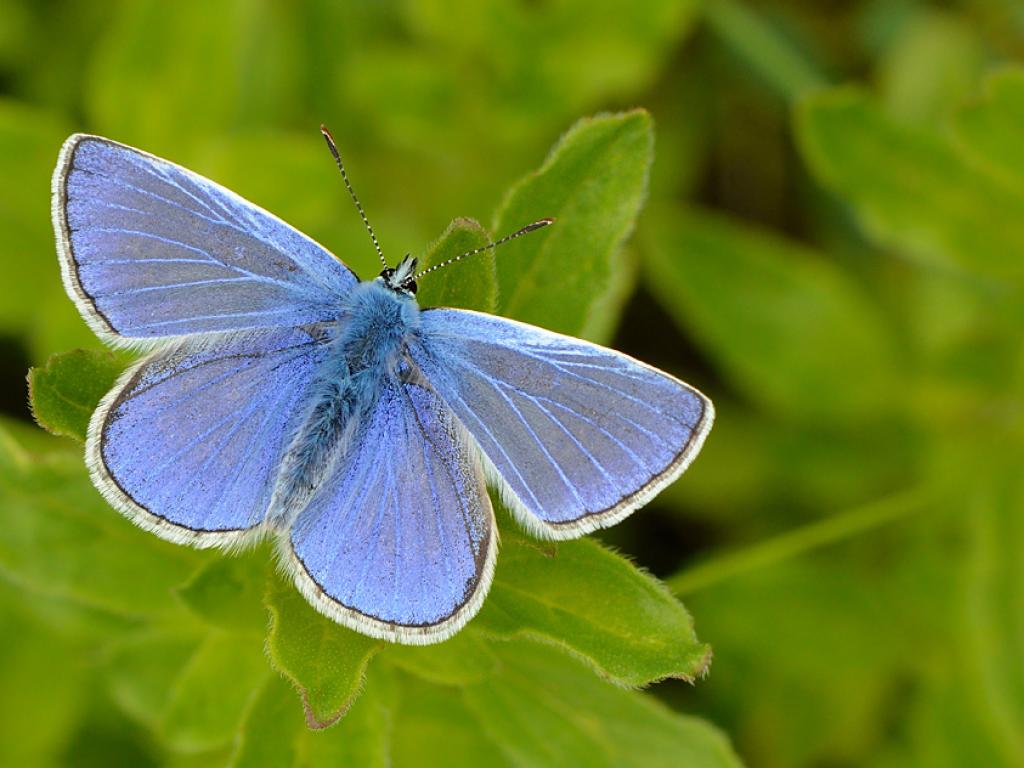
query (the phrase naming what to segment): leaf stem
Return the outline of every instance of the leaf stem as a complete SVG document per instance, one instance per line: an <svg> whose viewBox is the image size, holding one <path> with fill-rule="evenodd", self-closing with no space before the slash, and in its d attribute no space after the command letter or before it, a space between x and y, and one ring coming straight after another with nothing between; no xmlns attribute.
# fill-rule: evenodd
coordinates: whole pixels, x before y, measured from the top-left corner
<svg viewBox="0 0 1024 768"><path fill-rule="evenodd" d="M872 529L903 518L922 509L928 501L928 495L919 487L880 499L831 516L824 520L810 524L681 570L666 580L668 587L678 595L690 594L737 576L766 567L824 546L836 543Z"/></svg>

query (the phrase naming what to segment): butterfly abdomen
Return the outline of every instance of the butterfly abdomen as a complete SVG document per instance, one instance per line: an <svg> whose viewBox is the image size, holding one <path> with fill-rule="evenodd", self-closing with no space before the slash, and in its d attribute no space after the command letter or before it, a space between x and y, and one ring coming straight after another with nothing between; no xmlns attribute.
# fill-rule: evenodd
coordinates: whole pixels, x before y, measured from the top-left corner
<svg viewBox="0 0 1024 768"><path fill-rule="evenodd" d="M385 378L395 374L407 337L418 325L418 310L414 300L390 290L379 279L357 285L349 296L328 353L309 386L304 414L297 414L296 427L282 462L277 488L268 517L275 522L289 522L306 504L352 443L359 425L376 404Z"/></svg>

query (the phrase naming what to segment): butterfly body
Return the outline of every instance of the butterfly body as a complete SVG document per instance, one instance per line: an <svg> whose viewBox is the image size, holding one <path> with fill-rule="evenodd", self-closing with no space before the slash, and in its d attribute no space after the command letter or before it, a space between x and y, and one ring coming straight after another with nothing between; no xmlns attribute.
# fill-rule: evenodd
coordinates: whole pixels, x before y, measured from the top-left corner
<svg viewBox="0 0 1024 768"><path fill-rule="evenodd" d="M403 355L410 340L418 331L419 309L412 295L392 288L382 277L358 283L341 301L338 321L325 324L327 353L314 375L306 398L306 413L301 417L283 461L277 496L271 505L270 518L276 525L287 524L310 497L346 450L357 428L376 404L385 383L409 372L409 364Z"/></svg>
<svg viewBox="0 0 1024 768"><path fill-rule="evenodd" d="M134 523L168 540L200 547L242 547L260 538L275 537L283 566L311 605L337 622L373 637L411 644L440 642L462 628L479 610L490 586L497 555L497 528L487 485L494 487L519 524L540 538L567 539L616 523L644 504L683 472L699 451L713 421L713 406L700 392L680 380L610 349L501 317L452 308L418 308L416 260L408 257L370 281L361 281L326 249L252 203L180 166L99 136L74 135L63 144L53 179L52 215L64 286L86 321L105 342L146 352L101 401L90 422L84 455L94 483L107 500ZM545 227L543 219L498 242Z"/></svg>

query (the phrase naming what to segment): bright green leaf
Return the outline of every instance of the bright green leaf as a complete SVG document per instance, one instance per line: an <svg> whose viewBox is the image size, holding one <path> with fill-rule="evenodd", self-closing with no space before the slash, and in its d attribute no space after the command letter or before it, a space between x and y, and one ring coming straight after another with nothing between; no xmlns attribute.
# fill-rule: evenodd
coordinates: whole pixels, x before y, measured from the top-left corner
<svg viewBox="0 0 1024 768"><path fill-rule="evenodd" d="M521 640L500 646L501 674L493 681L466 688L466 700L484 731L496 742L510 763L521 766L575 765L650 768L657 766L685 766L692 768L739 766L739 761L724 736L707 723L671 712L644 693L628 691L593 677L586 668L549 647Z"/></svg>
<svg viewBox="0 0 1024 768"><path fill-rule="evenodd" d="M0 624L3 628L0 638L0 766L45 766L58 764L57 757L76 725L88 694L87 660L82 648L24 612L6 604L8 589L5 584L0 609Z"/></svg>
<svg viewBox="0 0 1024 768"><path fill-rule="evenodd" d="M1024 198L966 161L951 145L930 131L903 126L884 115L861 91L845 88L819 93L805 100L798 109L796 124L800 147L815 176L852 206L873 238L925 262L947 268L956 267L983 275L1019 280L1024 274L1024 261L1018 257L1024 250Z"/></svg>
<svg viewBox="0 0 1024 768"><path fill-rule="evenodd" d="M128 5L112 19L97 45L85 93L86 107L92 122L101 133L157 151L235 127L253 130L279 121L282 114L293 113L298 90L293 83L300 42L291 32L292 15L285 7L267 3L212 5L192 1L176 4L173 14L154 0L144 0ZM187 129L183 130L182 115L189 117Z"/></svg>
<svg viewBox="0 0 1024 768"><path fill-rule="evenodd" d="M379 41L375 46L352 45L352 59L346 62L346 91L352 91L360 112L373 112L382 92L390 93L394 115L375 123L375 129L386 133L391 144L428 146L430 155L446 152L462 162L479 157L472 174L493 173L500 178L505 167L515 173L507 155L544 140L566 120L605 104L634 102L638 84L651 84L674 46L694 28L699 3L692 0L650 0L641 4L625 4L612 0L569 0L540 6L460 0L424 0L402 6L402 26L410 30L410 39Z"/></svg>
<svg viewBox="0 0 1024 768"><path fill-rule="evenodd" d="M273 666L294 683L299 691L306 711L307 722L314 727L327 727L343 716L359 695L368 663L383 643L347 629L318 613L287 580L275 575L271 580L267 596L267 605L271 615L271 627L268 639L268 649Z"/></svg>
<svg viewBox="0 0 1024 768"><path fill-rule="evenodd" d="M301 705L296 699L294 687L280 675L271 674L254 700L238 733L235 742L235 752L230 764L232 768L283 768L300 765L298 741L302 732L307 729Z"/></svg>
<svg viewBox="0 0 1024 768"><path fill-rule="evenodd" d="M479 682L495 671L497 661L486 640L470 628L461 631L443 643L427 646L407 646L390 644L383 649L380 658L428 681L446 685L460 685Z"/></svg>
<svg viewBox="0 0 1024 768"><path fill-rule="evenodd" d="M613 273L612 260L622 258L620 248L632 230L646 193L653 148L652 124L647 113L639 110L615 115L604 115L579 121L557 143L540 169L513 186L496 220L494 231L500 237L541 218L556 217L555 224L506 244L497 258L498 313L575 336L592 326L594 313L607 309L606 296Z"/></svg>
<svg viewBox="0 0 1024 768"><path fill-rule="evenodd" d="M880 98L889 114L899 119L925 125L944 119L949 110L963 102L972 92L978 75L985 64L983 44L976 28L964 19L946 11L924 6L903 23L893 26L897 34L889 43L878 65L877 79L879 83Z"/></svg>
<svg viewBox="0 0 1024 768"><path fill-rule="evenodd" d="M710 649L696 639L689 614L661 583L589 538L555 544L537 543L506 530L492 590L473 628L507 637L523 636L538 639L566 650L582 659L600 674L626 686L638 686L669 677L691 680L704 674L710 661Z"/></svg>
<svg viewBox="0 0 1024 768"><path fill-rule="evenodd" d="M816 422L823 418L852 420L872 415L891 406L897 387L896 353L879 310L864 296L851 278L823 256L793 243L730 223L724 218L672 208L657 211L645 242L647 258L647 284L682 327L692 331L751 399L794 416Z"/></svg>
<svg viewBox="0 0 1024 768"><path fill-rule="evenodd" d="M417 297L421 307L441 306L464 308L487 312L494 312L497 290L496 279L495 255L492 250L472 256L463 261L453 264L427 276L422 280ZM422 270L485 245L490 241L489 233L473 219L457 218L451 222L443 234L429 246L424 256L420 258L418 269Z"/></svg>
<svg viewBox="0 0 1024 768"><path fill-rule="evenodd" d="M877 423L868 431L857 421L839 427L825 422L789 422L786 429L780 429L777 415L721 395L716 397L716 415L713 436L702 449L698 463L682 482L673 483L658 496L657 504L690 516L699 516L719 527L725 520L744 529L750 525L768 522L765 513L779 503L800 509L821 509L840 508L888 493L917 463L919 445L911 429L896 421ZM887 447L884 451L876 450L881 443Z"/></svg>
<svg viewBox="0 0 1024 768"><path fill-rule="evenodd" d="M366 689L349 711L339 722L326 729L310 729L305 721L302 707L291 684L280 676L272 675L255 701L238 735L231 768L317 768L323 766L357 766L369 768L385 768L390 765L390 743L395 693L392 677L378 666L369 673Z"/></svg>
<svg viewBox="0 0 1024 768"><path fill-rule="evenodd" d="M964 108L955 117L956 133L962 147L990 173L1024 193L1024 68L1016 67L1003 70L991 76L986 82L984 97L980 102Z"/></svg>
<svg viewBox="0 0 1024 768"><path fill-rule="evenodd" d="M268 569L272 566L272 555L265 546L239 554L218 557L208 563L196 573L190 581L179 589L179 594L189 608L213 625L228 629L255 631L264 631L267 625L267 616L263 601L266 590Z"/></svg>
<svg viewBox="0 0 1024 768"><path fill-rule="evenodd" d="M700 619L701 632L714 639L715 665L700 689L713 695L724 713L715 720L732 723L730 729L747 754L766 755L777 765L815 765L827 754L846 765L865 765L875 744L870 735L877 726L879 712L891 705L892 680L901 679L930 647L921 640L935 630L924 621L922 607L932 598L926 572L921 571L909 538L882 529L863 536L861 557L846 543L764 562L745 572L738 569L700 585L686 599ZM900 552L900 562L878 567L879 552ZM702 567L706 574L720 561L712 558ZM948 607L948 594L933 596ZM724 556L720 565L730 567Z"/></svg>
<svg viewBox="0 0 1024 768"><path fill-rule="evenodd" d="M433 685L408 676L401 679L401 695L393 726L393 763L396 768L477 768L483 766L502 768L513 764L503 758L498 748L486 735L471 707L466 704L457 689Z"/></svg>
<svg viewBox="0 0 1024 768"><path fill-rule="evenodd" d="M30 404L36 421L43 427L54 434L71 437L84 443L90 418L100 400L111 388L124 367L111 353L79 349L51 356L44 367L31 369L28 376Z"/></svg>
<svg viewBox="0 0 1024 768"><path fill-rule="evenodd" d="M262 638L254 635L213 630L208 633L184 667L170 690L170 696L159 723L160 734L169 745L182 751L201 751L229 743L237 731L249 704L270 672L264 652Z"/></svg>
<svg viewBox="0 0 1024 768"><path fill-rule="evenodd" d="M106 678L113 699L127 715L152 729L156 729L169 703L172 686L196 651L203 636L196 631L154 629L135 635L119 638L115 645L108 650L105 661Z"/></svg>
<svg viewBox="0 0 1024 768"><path fill-rule="evenodd" d="M586 323L580 331L579 336L601 344L607 344L611 341L627 303L634 293L638 282L640 261L638 252L628 243L622 250L618 258L612 259L610 279L606 290L593 301L592 310Z"/></svg>
<svg viewBox="0 0 1024 768"><path fill-rule="evenodd" d="M1004 461L1020 448L1011 443L1002 454L1002 460L994 460L987 466L996 470L965 513L971 544L964 560L966 591L963 602L964 624L968 645L965 654L965 686L996 749L1002 753L1007 765L1024 763L1024 737L1020 727L1024 719L1024 669L1020 664L1020 650L1024 642L1024 560L1019 556L1024 547L1024 483L1017 460Z"/></svg>
<svg viewBox="0 0 1024 768"><path fill-rule="evenodd" d="M141 616L182 612L173 592L207 557L202 553L162 541L155 536L136 527L109 507L89 481L82 458L76 454L28 455L4 433L0 432L0 525L5 533L0 539L0 569L19 585L48 595L64 597L97 608L121 614Z"/></svg>

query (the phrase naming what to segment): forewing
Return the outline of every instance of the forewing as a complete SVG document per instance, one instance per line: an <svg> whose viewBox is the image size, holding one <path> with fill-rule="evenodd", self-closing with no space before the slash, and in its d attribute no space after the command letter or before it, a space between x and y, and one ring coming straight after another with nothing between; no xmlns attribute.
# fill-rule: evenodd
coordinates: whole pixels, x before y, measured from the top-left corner
<svg viewBox="0 0 1024 768"><path fill-rule="evenodd" d="M127 372L99 406L91 421L86 451L93 480L109 501L136 523L169 540L203 546L231 545L259 529L267 510L278 466L303 394L327 348L318 330L313 327L228 335L209 345L184 344L151 354Z"/></svg>
<svg viewBox="0 0 1024 768"><path fill-rule="evenodd" d="M699 450L714 418L711 403L699 391L655 369L609 349L494 316L454 309L432 309L421 312L421 341L410 350L422 373L471 433L518 518L538 535L561 539L575 537L623 519L682 473Z"/></svg>
<svg viewBox="0 0 1024 768"><path fill-rule="evenodd" d="M53 178L53 219L65 287L92 329L107 340L141 340L214 331L298 325L326 320L335 315L338 301L357 281L355 275L329 252L282 221L217 184L165 160L100 137L77 134L64 143Z"/></svg>
<svg viewBox="0 0 1024 768"><path fill-rule="evenodd" d="M386 386L346 455L294 523L285 553L300 591L325 615L362 633L396 642L422 644L441 641L457 631L476 613L489 587L496 551L495 525L481 466L469 449L465 432L436 395L418 384L393 382Z"/></svg>

